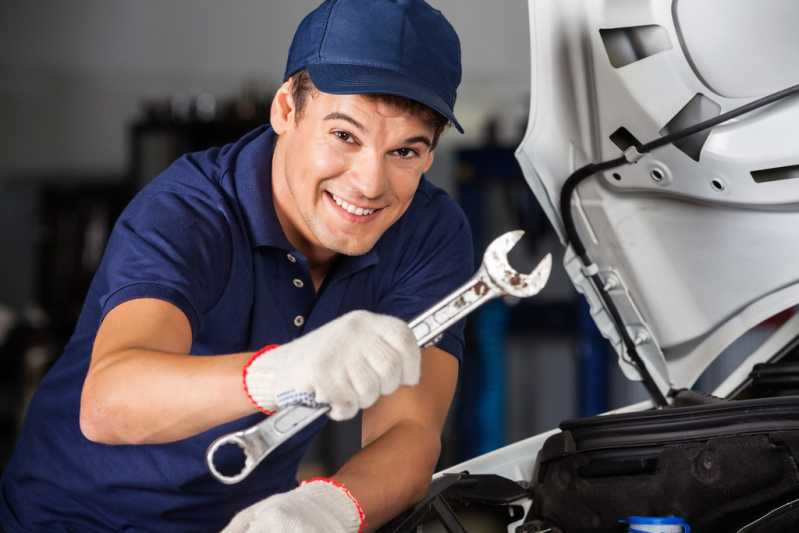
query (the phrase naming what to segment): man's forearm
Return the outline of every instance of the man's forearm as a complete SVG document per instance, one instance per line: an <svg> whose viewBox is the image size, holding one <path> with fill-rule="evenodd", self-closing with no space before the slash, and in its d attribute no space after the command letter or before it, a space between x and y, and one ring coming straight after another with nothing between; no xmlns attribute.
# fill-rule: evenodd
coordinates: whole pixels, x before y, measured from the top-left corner
<svg viewBox="0 0 799 533"><path fill-rule="evenodd" d="M401 422L354 455L333 477L347 487L359 501L365 513L368 526L370 531L375 529L424 497L440 453L440 435L437 431L413 422Z"/></svg>
<svg viewBox="0 0 799 533"><path fill-rule="evenodd" d="M80 419L82 432L88 439L109 444L137 444L170 442L189 437L216 426L255 412L242 388L241 369L251 355L246 353L220 356L196 356L135 349L130 349L111 354L89 372L82 393Z"/></svg>

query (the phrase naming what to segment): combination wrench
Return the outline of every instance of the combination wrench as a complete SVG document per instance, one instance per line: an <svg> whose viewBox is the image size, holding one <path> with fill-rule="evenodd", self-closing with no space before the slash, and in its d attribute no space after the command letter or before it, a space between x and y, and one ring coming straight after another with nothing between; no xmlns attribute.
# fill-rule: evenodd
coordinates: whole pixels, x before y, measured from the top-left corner
<svg viewBox="0 0 799 533"><path fill-rule="evenodd" d="M494 240L487 248L481 265L475 274L465 283L408 324L421 348L435 345L447 328L493 298L506 295L524 299L537 294L547 283L551 269L551 254L547 254L529 274L522 274L514 270L508 262L508 253L521 238L525 231L515 230L506 233ZM311 405L297 404L281 410L250 428L222 436L212 442L206 453L206 461L210 471L215 478L226 484L235 484L247 477L268 455L286 441L330 410L329 405L323 404ZM218 448L231 444L236 445L243 451L245 457L244 468L237 474L228 476L218 471L213 460Z"/></svg>

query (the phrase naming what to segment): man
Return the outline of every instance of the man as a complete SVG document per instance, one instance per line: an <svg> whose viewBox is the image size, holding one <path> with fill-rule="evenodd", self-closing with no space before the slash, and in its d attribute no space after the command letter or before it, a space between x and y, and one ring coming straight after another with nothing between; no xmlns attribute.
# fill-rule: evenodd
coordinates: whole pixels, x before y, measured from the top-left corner
<svg viewBox="0 0 799 533"><path fill-rule="evenodd" d="M423 496L440 452L440 433L455 387L462 348L462 328L452 328L436 346L419 350L406 322L463 282L474 268L467 222L452 200L421 177L432 165L436 141L448 121L460 129L452 110L460 77L459 39L444 17L421 0L328 0L302 21L290 49L285 81L273 100L270 123L226 147L184 156L135 197L117 222L72 339L33 399L17 449L3 477L0 522L9 531L214 531L231 522L228 531L356 531L380 525ZM226 487L209 476L204 461L205 448L218 435L251 426L279 407L277 397L307 392L332 406L330 417L341 421L363 410L362 447L331 479L319 479L297 486L295 469L310 440L325 423L322 419L291 439L241 484Z"/></svg>

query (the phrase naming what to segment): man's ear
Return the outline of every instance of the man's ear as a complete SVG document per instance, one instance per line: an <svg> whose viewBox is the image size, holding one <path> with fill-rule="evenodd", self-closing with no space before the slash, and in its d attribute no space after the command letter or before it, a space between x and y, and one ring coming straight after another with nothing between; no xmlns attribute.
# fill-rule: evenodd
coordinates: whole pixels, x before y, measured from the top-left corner
<svg viewBox="0 0 799 533"><path fill-rule="evenodd" d="M295 125L295 108L292 93L292 80L286 80L280 87L273 98L270 111L270 124L275 133L279 135L284 133Z"/></svg>

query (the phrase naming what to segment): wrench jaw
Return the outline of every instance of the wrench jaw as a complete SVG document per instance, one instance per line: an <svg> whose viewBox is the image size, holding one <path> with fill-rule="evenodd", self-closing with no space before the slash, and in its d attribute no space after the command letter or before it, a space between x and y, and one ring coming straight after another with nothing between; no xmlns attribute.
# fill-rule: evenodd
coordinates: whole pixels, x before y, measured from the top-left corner
<svg viewBox="0 0 799 533"><path fill-rule="evenodd" d="M486 251L484 257L484 264L487 274L496 285L500 288L502 292L519 298L525 298L535 295L546 285L551 271L552 262L551 253L547 255L534 269L530 274L521 274L511 267L508 261L508 253L521 238L524 234L524 230L515 230L506 233L493 241Z"/></svg>

